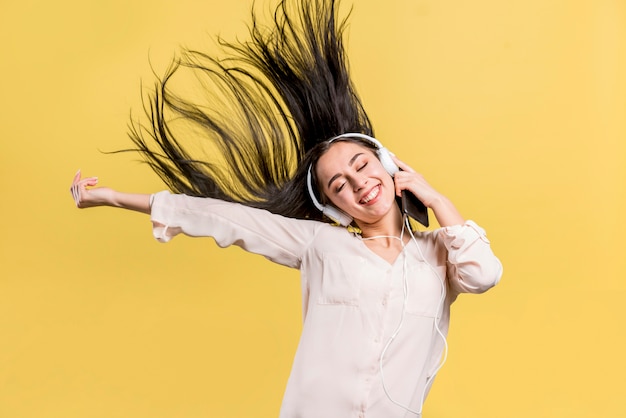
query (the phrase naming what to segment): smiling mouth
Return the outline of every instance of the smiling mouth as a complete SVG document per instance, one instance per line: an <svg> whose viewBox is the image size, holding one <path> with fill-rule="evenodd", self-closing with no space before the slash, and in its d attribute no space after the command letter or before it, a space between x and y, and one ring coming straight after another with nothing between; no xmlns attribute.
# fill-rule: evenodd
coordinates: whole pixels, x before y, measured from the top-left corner
<svg viewBox="0 0 626 418"><path fill-rule="evenodd" d="M365 196L361 199L359 203L364 204L366 204L374 199L379 195L380 191L380 184L375 187Z"/></svg>

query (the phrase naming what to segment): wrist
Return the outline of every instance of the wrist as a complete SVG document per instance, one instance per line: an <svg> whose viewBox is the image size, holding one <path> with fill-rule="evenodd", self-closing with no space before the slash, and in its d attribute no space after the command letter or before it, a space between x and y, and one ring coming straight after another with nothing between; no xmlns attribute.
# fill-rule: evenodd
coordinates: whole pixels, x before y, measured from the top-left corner
<svg viewBox="0 0 626 418"><path fill-rule="evenodd" d="M437 194L433 196L426 202L424 202L426 206L430 208L434 211L445 206L449 204L449 200L444 196L440 194Z"/></svg>
<svg viewBox="0 0 626 418"><path fill-rule="evenodd" d="M431 203L430 209L432 209L438 222L441 227L463 224L465 221L456 208L448 198L442 195L439 195L429 203Z"/></svg>
<svg viewBox="0 0 626 418"><path fill-rule="evenodd" d="M114 207L120 208L124 208L124 206L122 196L123 198L122 193L119 192L111 189L105 196L104 201L104 205Z"/></svg>

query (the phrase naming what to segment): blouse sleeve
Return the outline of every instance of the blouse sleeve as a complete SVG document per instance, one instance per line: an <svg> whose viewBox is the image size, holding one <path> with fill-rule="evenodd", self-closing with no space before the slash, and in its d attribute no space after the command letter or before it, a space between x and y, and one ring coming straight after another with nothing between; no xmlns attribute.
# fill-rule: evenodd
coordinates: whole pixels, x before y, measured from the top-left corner
<svg viewBox="0 0 626 418"><path fill-rule="evenodd" d="M448 277L451 288L460 293L483 293L498 283L502 275L502 264L492 251L488 240L485 231L471 220L463 224L442 228L441 235L445 246L448 252Z"/></svg>
<svg viewBox="0 0 626 418"><path fill-rule="evenodd" d="M193 237L212 237L220 247L236 245L247 251L262 255L274 262L293 268L299 268L303 254L313 239L318 227L318 222L288 218L259 209L252 208L239 204L208 198L193 197L185 195L171 194L167 191L162 191L151 196L151 220L153 224L153 235L159 242L166 242L180 233Z"/></svg>

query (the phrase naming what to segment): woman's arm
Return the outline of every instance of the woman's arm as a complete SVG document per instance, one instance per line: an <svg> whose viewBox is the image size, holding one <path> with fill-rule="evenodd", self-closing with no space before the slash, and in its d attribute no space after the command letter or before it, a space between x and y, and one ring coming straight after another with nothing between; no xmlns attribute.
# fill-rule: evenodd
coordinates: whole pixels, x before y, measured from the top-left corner
<svg viewBox="0 0 626 418"><path fill-rule="evenodd" d="M394 157L395 162L402 170L395 174L396 193L400 194L402 190L409 190L426 206L432 209L441 227L436 233L445 247L448 259L448 279L455 292L480 293L484 292L498 283L502 275L502 265L499 259L494 255L484 230L471 220L466 221L460 214L450 200L431 187L422 176L406 164Z"/></svg>
<svg viewBox="0 0 626 418"><path fill-rule="evenodd" d="M259 209L240 204L212 198L190 196L163 191L154 194L151 209L151 220L154 226L153 233L156 239L162 242L167 242L180 233L193 237L212 237L221 248L236 245L251 253L259 254L281 265L298 268L305 253L315 239L320 228L329 225L314 221L288 218Z"/></svg>
<svg viewBox="0 0 626 418"><path fill-rule="evenodd" d="M502 265L499 259L494 255L484 229L469 219L462 225L457 225L444 228L437 231L437 236L445 246L448 254L448 278L451 288L458 293L481 293L496 285L502 276Z"/></svg>
<svg viewBox="0 0 626 418"><path fill-rule="evenodd" d="M180 233L194 237L212 237L220 247L236 245L247 251L262 255L274 262L290 267L299 268L304 253L314 239L322 223L282 217L263 210L210 198L193 197L164 191L152 195L122 193L106 187L95 187L98 181L96 177L81 179L80 170L75 177L70 190L78 208L102 206L117 207L150 214L155 238L164 243Z"/></svg>
<svg viewBox="0 0 626 418"><path fill-rule="evenodd" d="M70 191L78 208L87 208L101 206L106 206L122 208L148 214L151 212L150 203L150 194L135 194L119 192L110 188L102 187L95 187L98 182L98 177L92 177L81 179L81 171L79 170L74 177Z"/></svg>

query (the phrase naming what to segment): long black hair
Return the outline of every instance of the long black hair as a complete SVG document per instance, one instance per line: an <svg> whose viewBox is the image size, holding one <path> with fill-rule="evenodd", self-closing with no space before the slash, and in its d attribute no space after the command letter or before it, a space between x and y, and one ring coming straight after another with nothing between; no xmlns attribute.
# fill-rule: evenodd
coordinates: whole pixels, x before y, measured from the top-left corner
<svg viewBox="0 0 626 418"><path fill-rule="evenodd" d="M149 122L131 121L130 137L146 161L173 191L194 196L211 197L265 209L289 217L321 219L321 214L314 207L306 190L306 172L328 148L322 144L331 137L348 132L357 132L373 135L373 128L351 81L343 41L346 19L339 19L339 0L281 0L275 10L271 25L261 25L253 9L248 41L229 42L218 38L224 56L220 58L195 50L186 49L172 64L143 103ZM174 93L174 79L197 80L200 86L185 93Z"/></svg>

